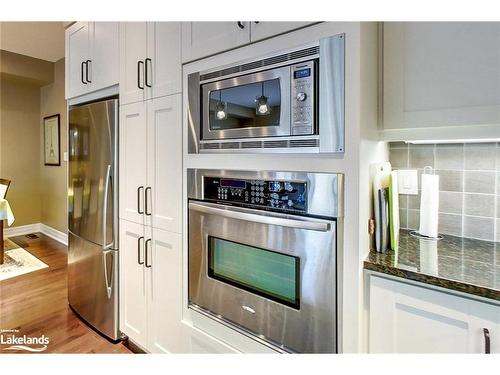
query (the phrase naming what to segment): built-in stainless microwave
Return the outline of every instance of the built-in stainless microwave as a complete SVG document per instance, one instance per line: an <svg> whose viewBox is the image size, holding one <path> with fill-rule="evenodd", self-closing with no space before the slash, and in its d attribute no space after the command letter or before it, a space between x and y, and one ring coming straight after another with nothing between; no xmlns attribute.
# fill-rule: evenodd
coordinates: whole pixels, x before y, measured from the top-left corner
<svg viewBox="0 0 500 375"><path fill-rule="evenodd" d="M324 38L313 44L297 49L259 59L253 59L222 68L188 74L188 111L189 153L212 152L314 152L336 153L344 151L344 34L340 34L330 37Z"/></svg>

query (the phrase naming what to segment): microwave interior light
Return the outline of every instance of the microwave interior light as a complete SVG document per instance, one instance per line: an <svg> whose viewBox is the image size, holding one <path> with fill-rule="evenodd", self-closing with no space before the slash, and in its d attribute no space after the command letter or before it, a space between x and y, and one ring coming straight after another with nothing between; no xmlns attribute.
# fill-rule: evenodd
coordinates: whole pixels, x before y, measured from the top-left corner
<svg viewBox="0 0 500 375"><path fill-rule="evenodd" d="M268 115L270 112L270 106L268 101L268 97L265 96L264 91L264 81L262 81L262 86L261 84L262 89L261 96L256 99L256 114L259 115Z"/></svg>
<svg viewBox="0 0 500 375"><path fill-rule="evenodd" d="M216 105L216 118L219 120L223 120L227 118L226 106L225 104L222 100L222 92L223 91L219 90L219 100L217 104Z"/></svg>
<svg viewBox="0 0 500 375"><path fill-rule="evenodd" d="M500 142L500 138L485 138L483 139L446 139L424 140L415 140L405 141L406 144L441 144L464 143L483 143Z"/></svg>

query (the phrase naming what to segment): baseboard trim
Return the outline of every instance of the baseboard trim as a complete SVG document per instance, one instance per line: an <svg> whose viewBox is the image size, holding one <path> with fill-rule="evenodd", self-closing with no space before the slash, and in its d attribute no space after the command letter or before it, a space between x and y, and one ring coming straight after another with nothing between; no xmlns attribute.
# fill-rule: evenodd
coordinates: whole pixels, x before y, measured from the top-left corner
<svg viewBox="0 0 500 375"><path fill-rule="evenodd" d="M40 232L67 246L68 244L68 234L66 233L61 232L45 224L41 223L40 224Z"/></svg>
<svg viewBox="0 0 500 375"><path fill-rule="evenodd" d="M44 234L65 245L69 244L68 243L68 237L67 233L61 232L45 224L41 223L32 224L15 227L8 228L4 228L4 236L5 238L17 236L26 235L31 233L40 232Z"/></svg>
<svg viewBox="0 0 500 375"><path fill-rule="evenodd" d="M36 223L34 224L30 224L21 226L13 227L4 227L4 236L5 238L24 235L36 232L40 232L40 223Z"/></svg>

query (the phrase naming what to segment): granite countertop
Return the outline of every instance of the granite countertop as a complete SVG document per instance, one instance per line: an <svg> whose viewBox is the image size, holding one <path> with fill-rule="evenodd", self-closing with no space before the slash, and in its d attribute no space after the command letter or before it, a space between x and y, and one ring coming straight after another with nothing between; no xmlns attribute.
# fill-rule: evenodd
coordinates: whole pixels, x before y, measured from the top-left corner
<svg viewBox="0 0 500 375"><path fill-rule="evenodd" d="M410 235L409 231L401 230L398 251L389 251L385 253L378 253L372 249L364 263L364 268L370 270L453 290L500 301L500 243L496 243L472 239L443 235L443 239L436 241L422 240Z"/></svg>

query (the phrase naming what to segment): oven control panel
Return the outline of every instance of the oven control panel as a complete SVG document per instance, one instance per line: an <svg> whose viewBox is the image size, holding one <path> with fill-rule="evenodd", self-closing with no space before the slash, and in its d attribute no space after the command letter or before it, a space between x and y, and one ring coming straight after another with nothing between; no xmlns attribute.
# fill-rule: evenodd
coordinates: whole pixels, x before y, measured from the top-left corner
<svg viewBox="0 0 500 375"><path fill-rule="evenodd" d="M306 182L295 181L267 180L252 180L216 177L211 177L205 176L203 181L203 198L206 200L212 200L220 202L225 202L244 205L250 205L279 210L306 212L307 206L307 186Z"/></svg>

